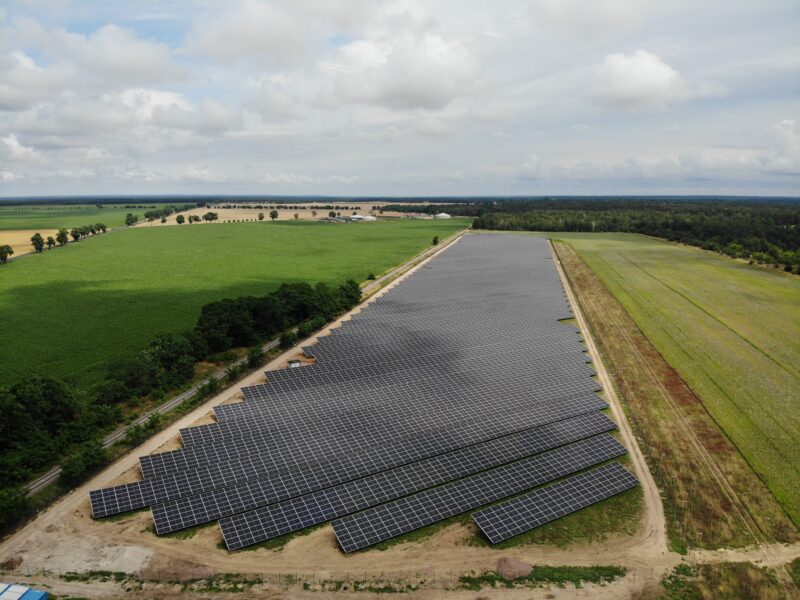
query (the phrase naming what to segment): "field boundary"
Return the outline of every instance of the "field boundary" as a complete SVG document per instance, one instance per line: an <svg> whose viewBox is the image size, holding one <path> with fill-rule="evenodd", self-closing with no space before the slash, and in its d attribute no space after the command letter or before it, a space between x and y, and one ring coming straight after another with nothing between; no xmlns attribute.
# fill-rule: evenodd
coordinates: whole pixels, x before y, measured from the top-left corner
<svg viewBox="0 0 800 600"><path fill-rule="evenodd" d="M666 552L668 548L666 518L659 490L621 404L617 392L607 371L599 351L594 341L592 332L585 318L580 303L564 270L556 248L552 240L548 238L548 242L556 269L562 282L583 338L591 357L600 381L624 442L629 451L631 462L644 492L645 508L643 520L646 536L654 538L657 549Z"/></svg>

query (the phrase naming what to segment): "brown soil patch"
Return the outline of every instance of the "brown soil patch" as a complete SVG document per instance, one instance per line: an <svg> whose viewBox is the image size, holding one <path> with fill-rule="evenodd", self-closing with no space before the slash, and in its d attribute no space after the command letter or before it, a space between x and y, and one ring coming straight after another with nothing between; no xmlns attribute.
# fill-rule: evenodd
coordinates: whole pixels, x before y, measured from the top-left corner
<svg viewBox="0 0 800 600"><path fill-rule="evenodd" d="M688 546L710 548L726 545L744 545L766 541L795 541L799 538L796 530L769 492L706 412L698 398L654 348L624 309L568 244L556 243L557 250L615 387L625 404L626 412L662 493L672 542L678 547Z"/></svg>

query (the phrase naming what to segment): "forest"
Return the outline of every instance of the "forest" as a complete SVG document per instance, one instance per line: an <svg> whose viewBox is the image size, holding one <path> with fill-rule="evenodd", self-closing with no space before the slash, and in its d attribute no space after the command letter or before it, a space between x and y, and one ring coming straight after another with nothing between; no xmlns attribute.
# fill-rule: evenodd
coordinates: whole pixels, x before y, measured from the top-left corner
<svg viewBox="0 0 800 600"><path fill-rule="evenodd" d="M764 199L751 200L623 199L567 199L515 200L459 204L407 206L383 206L385 210L434 214L443 210L453 215L475 216L473 229L587 232L621 232L638 233L699 247L756 263L770 264L797 273L800 268L800 202L784 199L771 201Z"/></svg>

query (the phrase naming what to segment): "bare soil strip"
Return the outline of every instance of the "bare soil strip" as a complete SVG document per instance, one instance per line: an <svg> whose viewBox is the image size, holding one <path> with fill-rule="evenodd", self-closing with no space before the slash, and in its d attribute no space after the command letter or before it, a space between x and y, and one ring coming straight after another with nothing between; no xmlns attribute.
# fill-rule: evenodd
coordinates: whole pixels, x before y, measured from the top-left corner
<svg viewBox="0 0 800 600"><path fill-rule="evenodd" d="M767 489L706 412L701 402L650 343L623 308L569 245L557 241L556 248L611 375L611 379L624 401L625 409L662 493L671 543L675 549L741 546L762 542L791 542L799 540L798 533Z"/></svg>

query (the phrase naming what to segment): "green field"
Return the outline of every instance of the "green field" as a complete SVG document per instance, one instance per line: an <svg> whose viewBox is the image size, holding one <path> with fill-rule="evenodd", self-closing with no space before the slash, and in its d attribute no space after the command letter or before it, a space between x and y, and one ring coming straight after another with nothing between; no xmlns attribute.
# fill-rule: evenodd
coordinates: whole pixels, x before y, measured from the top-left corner
<svg viewBox="0 0 800 600"><path fill-rule="evenodd" d="M96 223L103 223L110 227L123 226L126 213L132 213L142 219L146 208L141 206L134 209L123 209L124 204L99 208L95 205L46 205L4 206L0 205L0 231L19 230L71 228Z"/></svg>
<svg viewBox="0 0 800 600"><path fill-rule="evenodd" d="M722 258L710 253L633 234L557 234L550 236L570 243L631 315L646 336L700 398L704 406L767 485L795 523L800 524L800 350L800 278Z"/></svg>
<svg viewBox="0 0 800 600"><path fill-rule="evenodd" d="M371 272L377 275L429 246L434 235L442 239L469 224L469 220L455 219L447 221L417 220L355 224L295 222L223 224L200 227L167 227L123 229L0 266L0 350L0 385L10 384L34 373L56 376L78 385L90 384L103 375L108 362L144 348L158 333L184 331L194 326L202 305L216 299L269 292L284 282L300 281L340 283L350 278L363 282Z"/></svg>

